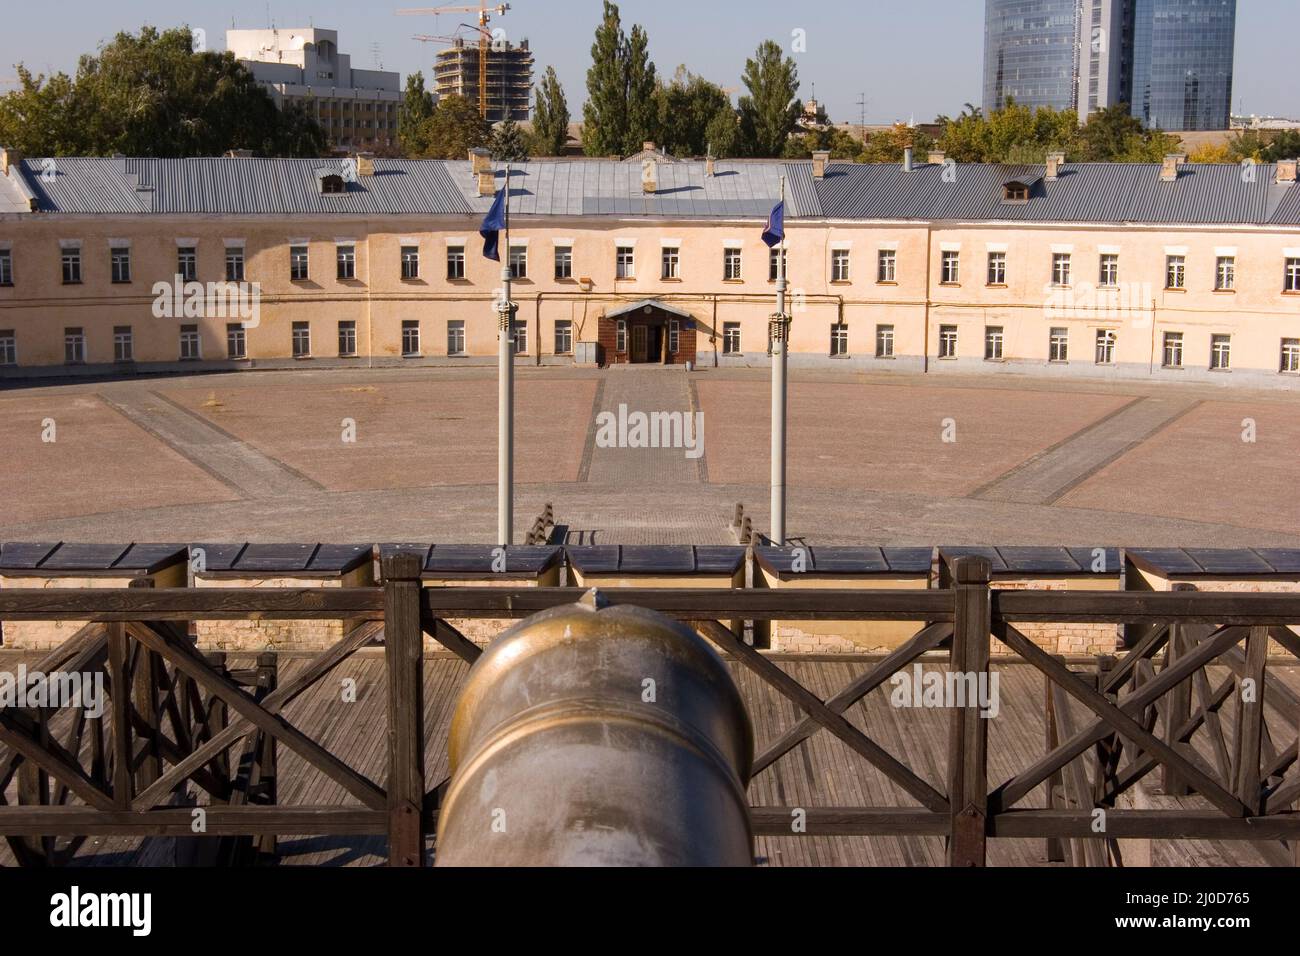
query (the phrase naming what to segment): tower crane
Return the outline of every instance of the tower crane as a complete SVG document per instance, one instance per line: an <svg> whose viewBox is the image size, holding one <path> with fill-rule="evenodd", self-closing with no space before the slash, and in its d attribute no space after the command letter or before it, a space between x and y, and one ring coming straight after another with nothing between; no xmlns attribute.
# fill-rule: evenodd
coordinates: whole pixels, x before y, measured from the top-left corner
<svg viewBox="0 0 1300 956"><path fill-rule="evenodd" d="M484 0L477 5L429 7L425 8L408 8L396 10L396 16L435 16L446 13L478 13L479 48L478 63L479 71L478 94L480 116L486 120L488 109L488 99L487 95L488 53L493 36L488 26L494 14L498 17L504 16L512 7L508 2L491 6ZM452 39L452 38L423 36L415 37L423 41Z"/></svg>

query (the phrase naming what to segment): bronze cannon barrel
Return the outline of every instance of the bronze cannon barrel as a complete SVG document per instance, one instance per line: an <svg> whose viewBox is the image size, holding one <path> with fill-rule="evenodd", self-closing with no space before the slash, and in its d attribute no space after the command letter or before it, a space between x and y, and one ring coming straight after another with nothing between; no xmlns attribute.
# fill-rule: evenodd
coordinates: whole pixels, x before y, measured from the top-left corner
<svg viewBox="0 0 1300 956"><path fill-rule="evenodd" d="M435 861L440 866L749 866L753 861L753 840L746 793L753 753L752 729L743 701L725 663L702 636L657 612L628 606L605 607L593 591L580 603L543 612L508 630L475 662L456 706L449 736L451 779L439 816Z"/></svg>

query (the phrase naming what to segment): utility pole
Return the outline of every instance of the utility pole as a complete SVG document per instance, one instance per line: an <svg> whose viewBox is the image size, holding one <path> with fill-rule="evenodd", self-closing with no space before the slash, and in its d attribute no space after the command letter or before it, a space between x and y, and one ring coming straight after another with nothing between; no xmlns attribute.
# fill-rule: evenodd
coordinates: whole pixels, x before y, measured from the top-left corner
<svg viewBox="0 0 1300 956"><path fill-rule="evenodd" d="M512 167L507 163L505 189L505 254L502 258L502 297L496 307L499 331L498 490L498 543L503 546L513 545L513 444L514 432L513 409L514 375L514 317L518 307L511 299L511 260L509 206Z"/></svg>
<svg viewBox="0 0 1300 956"><path fill-rule="evenodd" d="M776 312L771 316L769 331L772 361L771 428L771 541L775 547L784 547L786 540L786 450L787 364L790 317L786 312L786 249L783 223L777 259ZM781 177L781 203L783 208L786 198L786 177Z"/></svg>

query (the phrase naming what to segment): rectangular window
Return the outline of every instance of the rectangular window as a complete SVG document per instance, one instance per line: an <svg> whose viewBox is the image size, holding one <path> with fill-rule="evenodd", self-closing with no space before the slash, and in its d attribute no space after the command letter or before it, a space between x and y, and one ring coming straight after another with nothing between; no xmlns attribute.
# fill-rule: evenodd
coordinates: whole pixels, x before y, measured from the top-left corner
<svg viewBox="0 0 1300 956"><path fill-rule="evenodd" d="M464 246L447 246L447 279L454 281L464 280L466 276L466 258Z"/></svg>
<svg viewBox="0 0 1300 956"><path fill-rule="evenodd" d="M16 351L16 336L14 330L0 330L0 365L6 365L11 366L17 364Z"/></svg>
<svg viewBox="0 0 1300 956"><path fill-rule="evenodd" d="M514 354L518 355L527 354L528 350L527 324L519 322L514 325Z"/></svg>
<svg viewBox="0 0 1300 956"><path fill-rule="evenodd" d="M662 247L661 260L661 280L675 280L680 279L680 249L676 247L666 247Z"/></svg>
<svg viewBox="0 0 1300 956"><path fill-rule="evenodd" d="M84 364L86 360L86 342L83 329L78 327L65 328L65 363L71 365Z"/></svg>
<svg viewBox="0 0 1300 956"><path fill-rule="evenodd" d="M742 277L742 250L737 247L726 247L724 251L724 281L740 281Z"/></svg>
<svg viewBox="0 0 1300 956"><path fill-rule="evenodd" d="M64 284L79 284L82 280L81 253L79 248L65 248L62 252L61 258L62 272L62 280Z"/></svg>
<svg viewBox="0 0 1300 956"><path fill-rule="evenodd" d="M830 327L830 356L835 357L848 355L848 328L846 323L833 323Z"/></svg>
<svg viewBox="0 0 1300 956"><path fill-rule="evenodd" d="M192 282L197 281L197 250L193 247L178 247L177 256L177 273L183 282Z"/></svg>
<svg viewBox="0 0 1300 956"><path fill-rule="evenodd" d="M723 350L724 354L732 355L741 354L741 326L739 322L725 322L723 328Z"/></svg>
<svg viewBox="0 0 1300 956"><path fill-rule="evenodd" d="M1283 338L1281 342L1281 352L1280 371L1284 373L1300 373L1300 338Z"/></svg>
<svg viewBox="0 0 1300 956"><path fill-rule="evenodd" d="M1300 293L1300 258L1288 258L1286 261L1284 291L1292 293Z"/></svg>
<svg viewBox="0 0 1300 956"><path fill-rule="evenodd" d="M1005 252L989 252L988 257L988 276L987 283L991 286L1006 286L1006 270L1007 258Z"/></svg>
<svg viewBox="0 0 1300 956"><path fill-rule="evenodd" d="M465 325L463 320L449 320L447 328L447 349L448 355L465 355L466 348Z"/></svg>
<svg viewBox="0 0 1300 956"><path fill-rule="evenodd" d="M13 286L13 276L12 255L10 250L6 249L0 249L0 286Z"/></svg>
<svg viewBox="0 0 1300 956"><path fill-rule="evenodd" d="M618 246L616 250L616 279L631 279L635 277L635 265L634 248L630 246Z"/></svg>
<svg viewBox="0 0 1300 956"><path fill-rule="evenodd" d="M897 254L895 250L880 250L878 254L878 283L896 283Z"/></svg>
<svg viewBox="0 0 1300 956"><path fill-rule="evenodd" d="M573 353L572 320L559 320L555 323L554 338L554 354L559 355L565 355Z"/></svg>
<svg viewBox="0 0 1300 956"><path fill-rule="evenodd" d="M508 256L511 279L526 279L528 275L528 260L527 247L516 245L510 247Z"/></svg>
<svg viewBox="0 0 1300 956"><path fill-rule="evenodd" d="M846 249L837 249L831 251L831 262L832 282L850 282L850 251Z"/></svg>
<svg viewBox="0 0 1300 956"><path fill-rule="evenodd" d="M615 338L615 351L621 354L627 352L627 325L625 320L620 319L616 321Z"/></svg>
<svg viewBox="0 0 1300 956"><path fill-rule="evenodd" d="M128 326L116 326L114 330L114 361L122 363L134 361L132 328Z"/></svg>
<svg viewBox="0 0 1300 956"><path fill-rule="evenodd" d="M113 247L111 251L111 281L116 284L131 283L131 261L129 248L121 247Z"/></svg>
<svg viewBox="0 0 1300 956"><path fill-rule="evenodd" d="M306 358L311 356L310 323L305 321L292 322L291 333L292 354L293 358Z"/></svg>
<svg viewBox="0 0 1300 956"><path fill-rule="evenodd" d="M180 360L185 361L198 361L201 357L201 338L197 325L182 325L180 332Z"/></svg>
<svg viewBox="0 0 1300 956"><path fill-rule="evenodd" d="M958 331L956 326L948 325L941 325L939 331L939 339L938 343L939 349L938 358L952 360L957 358L958 342Z"/></svg>
<svg viewBox="0 0 1300 956"><path fill-rule="evenodd" d="M788 276L788 253L783 253L778 246L769 250L769 281L775 282L778 278L779 265L778 256L780 256L780 264L784 265L786 269L786 273Z"/></svg>
<svg viewBox="0 0 1300 956"><path fill-rule="evenodd" d="M876 358L893 358L895 354L895 329L893 325L878 325L876 329Z"/></svg>
<svg viewBox="0 0 1300 956"><path fill-rule="evenodd" d="M350 281L356 279L356 257L355 246L349 245L339 245L336 253L337 265L337 279L341 281Z"/></svg>
<svg viewBox="0 0 1300 956"><path fill-rule="evenodd" d="M556 246L554 252L554 278L558 281L564 281L573 279L573 250L571 246Z"/></svg>
<svg viewBox="0 0 1300 956"><path fill-rule="evenodd" d="M1211 337L1211 358L1210 369L1215 370L1230 370L1231 364L1231 335L1218 334Z"/></svg>
<svg viewBox="0 0 1300 956"><path fill-rule="evenodd" d="M1068 362L1068 329L1058 327L1050 329L1049 340L1049 361L1059 363Z"/></svg>
<svg viewBox="0 0 1300 956"><path fill-rule="evenodd" d="M1235 267L1236 261L1235 257L1221 256L1216 259L1216 291L1235 291Z"/></svg>
<svg viewBox="0 0 1300 956"><path fill-rule="evenodd" d="M1112 330L1098 329L1096 335L1096 349L1095 362L1099 365L1109 365L1114 363L1114 354L1117 337L1116 331Z"/></svg>
<svg viewBox="0 0 1300 956"><path fill-rule="evenodd" d="M1060 287L1068 287L1071 283L1072 256L1067 253L1053 253L1053 285Z"/></svg>
<svg viewBox="0 0 1300 956"><path fill-rule="evenodd" d="M245 253L243 247L227 247L225 256L226 268L226 282L243 282L245 278Z"/></svg>
<svg viewBox="0 0 1300 956"><path fill-rule="evenodd" d="M1183 368L1183 347L1184 337L1182 332L1167 332L1163 334L1162 368Z"/></svg>
<svg viewBox="0 0 1300 956"><path fill-rule="evenodd" d="M290 247L291 271L291 281L307 281L309 277L309 248L304 245Z"/></svg>
<svg viewBox="0 0 1300 956"><path fill-rule="evenodd" d="M231 360L241 360L247 358L246 331L242 323L231 323L226 325L227 357Z"/></svg>
<svg viewBox="0 0 1300 956"><path fill-rule="evenodd" d="M402 357L417 357L421 354L420 331L420 325L418 320L403 320L402 325Z"/></svg>
<svg viewBox="0 0 1300 956"><path fill-rule="evenodd" d="M1186 289L1186 256L1176 255L1167 256L1166 279L1166 288L1173 290Z"/></svg>
<svg viewBox="0 0 1300 956"><path fill-rule="evenodd" d="M942 266L941 283L953 285L960 283L960 253L956 251L944 251L942 255Z"/></svg>
<svg viewBox="0 0 1300 956"><path fill-rule="evenodd" d="M985 352L984 357L986 361L1001 361L1004 356L1004 327L988 326L986 330L985 339Z"/></svg>
<svg viewBox="0 0 1300 956"><path fill-rule="evenodd" d="M1119 254L1107 253L1100 256L1099 285L1105 287L1114 287L1118 285L1119 275Z"/></svg>
<svg viewBox="0 0 1300 956"><path fill-rule="evenodd" d="M420 265L419 250L417 246L402 246L401 251L401 279L406 280L415 280L420 278Z"/></svg>
<svg viewBox="0 0 1300 956"><path fill-rule="evenodd" d="M680 352L680 321L676 319L670 320L668 335L668 351L671 355Z"/></svg>
<svg viewBox="0 0 1300 956"><path fill-rule="evenodd" d="M338 352L340 357L352 357L358 354L357 324L353 319L338 322Z"/></svg>

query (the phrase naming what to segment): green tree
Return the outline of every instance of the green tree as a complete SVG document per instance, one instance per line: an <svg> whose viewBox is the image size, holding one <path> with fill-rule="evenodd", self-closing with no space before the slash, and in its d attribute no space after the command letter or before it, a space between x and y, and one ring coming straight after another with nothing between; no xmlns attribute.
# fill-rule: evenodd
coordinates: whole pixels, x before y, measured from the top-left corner
<svg viewBox="0 0 1300 956"><path fill-rule="evenodd" d="M425 122L419 133L426 147L415 158L465 159L471 149L487 146L490 138L490 131L487 123L481 117L477 106L464 97L455 94L441 98L432 114Z"/></svg>
<svg viewBox="0 0 1300 956"><path fill-rule="evenodd" d="M735 110L729 106L710 119L705 131L706 149L716 158L730 158L739 156L741 150L739 117Z"/></svg>
<svg viewBox="0 0 1300 956"><path fill-rule="evenodd" d="M1256 130L1246 130L1238 134L1229 145L1231 155L1234 160L1252 159L1258 162L1272 163L1282 159L1290 159L1300 156L1300 131L1294 130L1266 131Z"/></svg>
<svg viewBox="0 0 1300 956"><path fill-rule="evenodd" d="M909 146L913 148L915 161L924 162L929 151L935 147L935 142L932 138L920 131L902 124L897 124L891 128L870 133L858 156L858 162L871 163L902 163L904 151Z"/></svg>
<svg viewBox="0 0 1300 956"><path fill-rule="evenodd" d="M864 150L864 143L851 133L844 129L830 126L824 128L808 130L789 139L784 154L785 158L798 159L809 159L815 151L829 151L832 160L853 161L857 160Z"/></svg>
<svg viewBox="0 0 1300 956"><path fill-rule="evenodd" d="M499 162L514 163L526 162L529 158L529 151L526 137L516 121L509 117L495 128L491 136L489 147L495 160Z"/></svg>
<svg viewBox="0 0 1300 956"><path fill-rule="evenodd" d="M427 122L433 114L435 108L432 94L427 91L422 70L407 77L403 103L398 110L398 141L405 154L409 156L418 156L427 151L428 143L422 138L427 128Z"/></svg>
<svg viewBox="0 0 1300 956"><path fill-rule="evenodd" d="M570 114L563 88L553 67L548 67L542 82L536 90L531 147L533 154L541 156L564 156L568 137L568 128L570 121Z"/></svg>
<svg viewBox="0 0 1300 956"><path fill-rule="evenodd" d="M627 93L626 42L617 5L605 0L603 18L596 31L592 52L592 64L587 73L588 100L584 106L583 145L589 156L606 156L622 152L629 128Z"/></svg>
<svg viewBox="0 0 1300 956"><path fill-rule="evenodd" d="M659 141L665 150L671 154L684 157L703 156L710 147L710 127L716 118L724 115L734 125L734 112L728 96L719 86L689 72L685 66L680 66L670 83L660 86L657 92Z"/></svg>
<svg viewBox="0 0 1300 956"><path fill-rule="evenodd" d="M20 87L0 98L0 138L40 154L131 155L168 157L218 155L230 149L248 149L264 155L320 155L326 137L305 110L280 110L248 70L229 53L195 52L192 33L187 27L162 31L146 26L138 34L120 33L94 55L81 56L74 80L60 73L44 81L19 67Z"/></svg>
<svg viewBox="0 0 1300 956"><path fill-rule="evenodd" d="M797 98L799 86L797 67L793 59L784 56L781 47L769 39L760 44L754 57L748 60L742 77L749 94L740 98L740 132L743 148L749 156L761 158L775 158L783 155L788 141L802 112L802 105Z"/></svg>
<svg viewBox="0 0 1300 956"><path fill-rule="evenodd" d="M649 59L647 34L640 25L634 25L626 45L626 77L628 126L622 152L629 155L638 152L645 142L659 140L659 119L657 97L658 82L655 65Z"/></svg>

